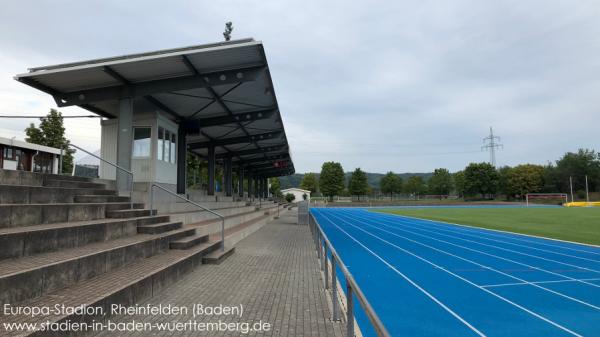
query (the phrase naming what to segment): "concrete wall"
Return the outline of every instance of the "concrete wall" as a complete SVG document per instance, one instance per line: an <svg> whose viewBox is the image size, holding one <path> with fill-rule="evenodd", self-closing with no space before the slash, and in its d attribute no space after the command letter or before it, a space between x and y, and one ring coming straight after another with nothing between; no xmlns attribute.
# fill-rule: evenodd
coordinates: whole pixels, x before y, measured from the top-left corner
<svg viewBox="0 0 600 337"><path fill-rule="evenodd" d="M131 169L134 174L134 182L156 182L168 184L176 184L177 174L177 164L160 160L157 160L157 154L158 128L161 127L172 133L177 134L178 126L159 113L155 112L149 112L147 113L135 111L133 119L133 127L151 127L151 149L149 158L140 158L132 157ZM107 120L101 122L101 157L106 160L116 163L117 147L117 119ZM100 178L114 180L116 176L114 167L101 161L99 172Z"/></svg>

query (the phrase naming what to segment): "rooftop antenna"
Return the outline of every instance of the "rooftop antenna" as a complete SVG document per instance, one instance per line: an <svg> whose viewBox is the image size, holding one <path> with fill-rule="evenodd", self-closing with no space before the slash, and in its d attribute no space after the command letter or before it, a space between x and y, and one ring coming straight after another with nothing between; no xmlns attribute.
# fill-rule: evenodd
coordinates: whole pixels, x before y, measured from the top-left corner
<svg viewBox="0 0 600 337"><path fill-rule="evenodd" d="M223 33L223 35L225 39L225 41L230 41L231 37L231 35L233 28L231 20L230 22L225 22L225 30Z"/></svg>
<svg viewBox="0 0 600 337"><path fill-rule="evenodd" d="M496 157L495 153L496 149L503 148L503 144L497 143L501 140L499 136L494 136L492 127L490 125L490 132L489 136L483 139L484 145L482 146L482 150L486 150L490 152L490 164L495 167L496 167Z"/></svg>

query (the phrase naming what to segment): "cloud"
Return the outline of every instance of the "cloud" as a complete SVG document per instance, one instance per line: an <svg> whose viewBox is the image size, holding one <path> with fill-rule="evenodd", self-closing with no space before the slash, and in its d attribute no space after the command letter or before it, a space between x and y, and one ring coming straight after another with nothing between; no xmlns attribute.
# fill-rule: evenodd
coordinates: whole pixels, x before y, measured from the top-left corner
<svg viewBox="0 0 600 337"><path fill-rule="evenodd" d="M596 1L502 1L485 2L472 0L403 2L399 1L299 1L259 1L171 1L167 7L164 2L110 1L63 1L12 2L4 5L0 17L0 96L3 114L42 114L55 105L49 96L11 80L14 74L24 72L28 67L210 42L220 40L224 22L234 21L234 38L251 36L264 42L281 110L298 172L318 171L324 160L339 160L348 171L359 166L369 171L430 171L437 167L459 170L470 162L487 160L487 154L479 148L491 125L501 135L504 148L497 155L499 164L544 163L580 147L599 148L595 137L600 120L600 75L600 23L597 19L600 9ZM68 120L68 137L92 150L100 147L98 120ZM2 121L0 128L17 132L31 121ZM77 108L69 108L64 113L81 113Z"/></svg>

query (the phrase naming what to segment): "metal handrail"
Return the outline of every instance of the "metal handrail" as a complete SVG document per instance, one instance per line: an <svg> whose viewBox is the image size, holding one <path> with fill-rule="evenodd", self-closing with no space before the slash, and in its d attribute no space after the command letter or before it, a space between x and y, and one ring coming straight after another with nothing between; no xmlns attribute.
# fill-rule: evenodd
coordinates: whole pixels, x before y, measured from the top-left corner
<svg viewBox="0 0 600 337"><path fill-rule="evenodd" d="M153 210L154 198L154 187L157 187L162 190L172 195L204 210L220 218L222 222L221 225L221 250L223 253L225 246L224 247L225 238L225 216L221 215L221 214L214 211L191 200L169 190L161 186L156 183L152 183L150 190L150 209Z"/></svg>
<svg viewBox="0 0 600 337"><path fill-rule="evenodd" d="M346 280L347 292L347 336L354 336L354 319L352 299L352 293L355 293L361 306L364 310L372 325L379 337L389 337L391 336L372 307L343 261L331 243L329 239L316 220L313 214L309 212L309 223L314 236L316 247L317 247L318 255L322 262L322 267L325 273L325 287L327 290L328 284L327 250L329 249L331 254L332 274L332 289L333 319L338 321L337 312L337 300L336 295L337 291L336 278L336 263L340 267Z"/></svg>
<svg viewBox="0 0 600 337"><path fill-rule="evenodd" d="M67 147L71 146L84 152L91 156L96 158L130 175L129 183L129 187L130 205L130 209L133 209L133 188L134 174L130 171L116 164L102 158L76 145L70 143L66 143ZM63 149L61 147L61 164L62 162L62 151Z"/></svg>

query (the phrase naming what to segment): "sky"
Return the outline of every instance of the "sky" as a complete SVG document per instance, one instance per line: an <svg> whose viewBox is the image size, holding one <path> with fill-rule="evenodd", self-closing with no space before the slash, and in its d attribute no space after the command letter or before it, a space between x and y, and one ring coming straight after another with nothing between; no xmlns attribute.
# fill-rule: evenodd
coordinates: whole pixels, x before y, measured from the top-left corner
<svg viewBox="0 0 600 337"><path fill-rule="evenodd" d="M56 106L50 96L15 81L12 77L32 67L221 41L225 22L233 21L233 39L251 37L263 42L297 172L318 172L324 161L340 161L346 171L359 167L368 172L428 172L441 166L457 172L471 162L489 161L489 153L480 149L491 125L504 147L496 153L497 165L544 164L579 148L600 149L600 1L552 0L354 1L198 1L85 1L3 0L0 15L0 115L43 115ZM99 119L66 119L67 136L72 142L92 151L100 147ZM23 130L33 119L0 119L0 136L24 138ZM90 114L86 110L71 107L59 109L65 115Z"/></svg>

